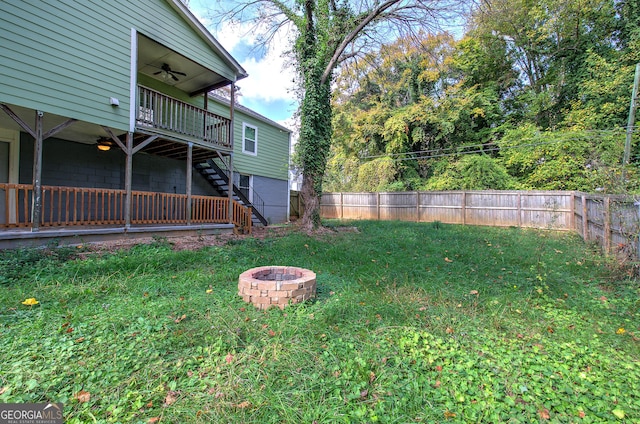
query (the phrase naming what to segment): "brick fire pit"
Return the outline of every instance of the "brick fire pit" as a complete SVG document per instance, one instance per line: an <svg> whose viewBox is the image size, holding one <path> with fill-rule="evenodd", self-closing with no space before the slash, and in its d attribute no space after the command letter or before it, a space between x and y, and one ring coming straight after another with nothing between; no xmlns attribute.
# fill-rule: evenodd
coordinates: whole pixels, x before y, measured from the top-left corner
<svg viewBox="0 0 640 424"><path fill-rule="evenodd" d="M290 303L298 303L314 297L316 293L316 274L309 270L295 267L275 266L266 266L247 270L239 276L238 292L245 302L251 303L260 309L267 309L272 306L276 306L282 309Z"/></svg>

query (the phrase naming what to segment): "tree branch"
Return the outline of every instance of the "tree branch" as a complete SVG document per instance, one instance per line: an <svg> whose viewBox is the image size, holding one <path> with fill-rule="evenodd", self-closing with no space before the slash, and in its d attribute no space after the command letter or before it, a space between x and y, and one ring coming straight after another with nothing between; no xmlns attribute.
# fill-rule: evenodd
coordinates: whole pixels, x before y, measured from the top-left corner
<svg viewBox="0 0 640 424"><path fill-rule="evenodd" d="M381 15L388 9L399 3L402 0L388 0L372 10L366 15L361 17L360 21L345 37L335 51L323 73L321 79L322 84L326 83L328 78L335 67L339 63L339 59L349 44L353 42L365 27Z"/></svg>

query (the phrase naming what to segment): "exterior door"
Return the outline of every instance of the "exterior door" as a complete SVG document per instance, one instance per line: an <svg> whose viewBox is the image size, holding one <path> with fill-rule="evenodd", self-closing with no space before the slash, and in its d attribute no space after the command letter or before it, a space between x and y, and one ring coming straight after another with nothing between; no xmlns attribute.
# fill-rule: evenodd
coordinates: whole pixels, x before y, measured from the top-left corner
<svg viewBox="0 0 640 424"><path fill-rule="evenodd" d="M19 147L19 132L0 128L0 184L5 183L18 183L18 169ZM9 191L8 196L5 188L0 188L0 224L15 223L16 221L15 209L16 195L15 191ZM7 215L7 207L9 212Z"/></svg>

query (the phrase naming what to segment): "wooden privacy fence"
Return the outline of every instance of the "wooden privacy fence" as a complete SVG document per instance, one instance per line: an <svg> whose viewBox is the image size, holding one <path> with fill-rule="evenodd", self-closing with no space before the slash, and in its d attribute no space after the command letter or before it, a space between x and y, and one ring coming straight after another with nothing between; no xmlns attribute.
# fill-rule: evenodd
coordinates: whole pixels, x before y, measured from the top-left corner
<svg viewBox="0 0 640 424"><path fill-rule="evenodd" d="M635 252L638 238L639 224L638 208L633 198L621 196L599 195L576 192L554 191L447 191L441 192L335 193L324 193L321 199L321 218L420 221L470 225L509 226L574 231L587 240L597 241L607 251L631 247Z"/></svg>

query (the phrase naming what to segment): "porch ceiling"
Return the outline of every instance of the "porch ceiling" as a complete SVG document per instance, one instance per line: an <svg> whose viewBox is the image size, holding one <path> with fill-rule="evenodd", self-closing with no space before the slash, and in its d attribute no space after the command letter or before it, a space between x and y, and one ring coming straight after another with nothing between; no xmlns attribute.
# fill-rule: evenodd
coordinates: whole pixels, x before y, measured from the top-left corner
<svg viewBox="0 0 640 424"><path fill-rule="evenodd" d="M232 82L224 77L196 63L174 51L144 36L140 35L138 38L138 71L153 78L175 87L191 95L201 94L206 91L228 85ZM162 69L164 65L168 65L172 71L183 73L187 75L175 74L177 81L163 73Z"/></svg>
<svg viewBox="0 0 640 424"><path fill-rule="evenodd" d="M88 144L95 144L97 139L108 135L101 126L83 121L77 121L55 135L56 138ZM17 106L10 104L6 105L23 121L33 129L35 126L35 117L36 111L32 109ZM45 113L43 119L45 132L68 120L70 118L50 113ZM16 122L4 111L0 110L0 128L4 128L19 131L24 131L17 122Z"/></svg>

